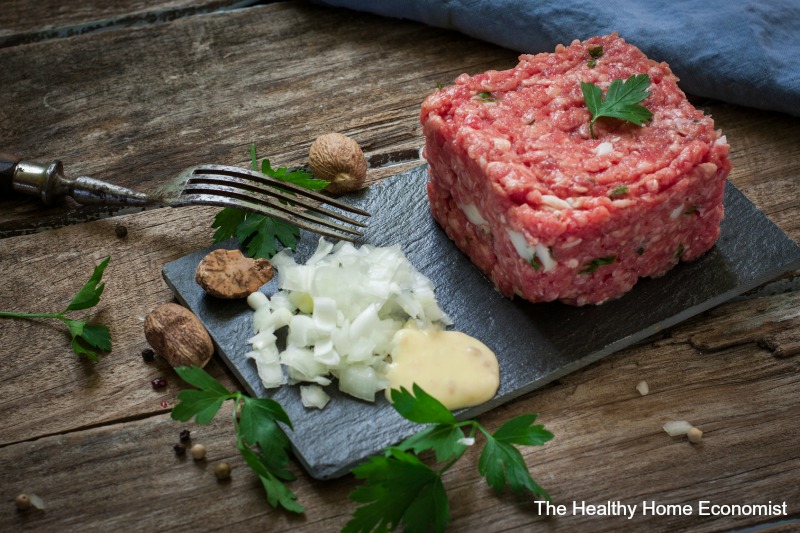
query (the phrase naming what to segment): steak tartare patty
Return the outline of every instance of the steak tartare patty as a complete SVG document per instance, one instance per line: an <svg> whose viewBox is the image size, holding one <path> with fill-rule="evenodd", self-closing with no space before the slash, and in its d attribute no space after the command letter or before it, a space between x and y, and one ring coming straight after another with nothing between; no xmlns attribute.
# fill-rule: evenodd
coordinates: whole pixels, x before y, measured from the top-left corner
<svg viewBox="0 0 800 533"><path fill-rule="evenodd" d="M454 85L436 91L423 102L421 114L429 172L427 188L432 214L448 235L507 297L516 295L533 302L560 300L573 305L599 304L624 294L642 277L660 277L681 260L693 260L712 247L719 235L725 179L731 168L727 139L714 129L713 121L687 101L668 65L650 60L639 50L614 34L556 47L555 52L520 56L520 63L510 70L458 76ZM612 80L625 80L636 74L650 75L649 96L640 103L654 114L642 127L618 119L600 118L595 122L593 139L589 127L591 117L581 90L581 82L594 83L605 93Z"/></svg>

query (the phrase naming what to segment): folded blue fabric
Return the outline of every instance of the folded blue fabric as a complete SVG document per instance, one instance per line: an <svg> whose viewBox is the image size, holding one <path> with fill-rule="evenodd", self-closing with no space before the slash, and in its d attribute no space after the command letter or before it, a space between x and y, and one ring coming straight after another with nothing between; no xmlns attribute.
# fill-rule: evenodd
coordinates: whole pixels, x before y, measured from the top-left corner
<svg viewBox="0 0 800 533"><path fill-rule="evenodd" d="M616 32L628 42L638 47L652 59L669 63L686 93L761 109L774 110L800 116L800 0L609 0L595 1L551 0L321 0L317 3L370 12L385 16L414 20L438 27L457 30L465 34L525 53L552 51L557 43L568 44L573 40Z"/></svg>

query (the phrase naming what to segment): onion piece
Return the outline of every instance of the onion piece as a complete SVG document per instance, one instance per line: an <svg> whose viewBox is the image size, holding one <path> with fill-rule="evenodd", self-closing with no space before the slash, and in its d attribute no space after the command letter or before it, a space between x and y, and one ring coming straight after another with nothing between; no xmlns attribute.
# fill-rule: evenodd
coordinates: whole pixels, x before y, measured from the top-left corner
<svg viewBox="0 0 800 533"><path fill-rule="evenodd" d="M689 422L685 421L671 421L663 424L663 429L672 437L683 435L686 435L690 429L694 428Z"/></svg>
<svg viewBox="0 0 800 533"><path fill-rule="evenodd" d="M314 407L322 410L330 400L330 396L318 385L305 385L300 387L301 401L305 408L310 408Z"/></svg>
<svg viewBox="0 0 800 533"><path fill-rule="evenodd" d="M649 386L646 381L642 380L637 384L636 389L640 394L640 395L644 396L648 394L649 392Z"/></svg>

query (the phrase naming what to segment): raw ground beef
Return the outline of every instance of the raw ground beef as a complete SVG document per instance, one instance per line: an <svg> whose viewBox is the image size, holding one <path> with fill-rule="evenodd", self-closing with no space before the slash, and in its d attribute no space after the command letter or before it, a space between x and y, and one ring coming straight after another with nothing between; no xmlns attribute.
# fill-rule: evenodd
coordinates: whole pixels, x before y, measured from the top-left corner
<svg viewBox="0 0 800 533"><path fill-rule="evenodd" d="M555 52L521 56L516 68L457 77L455 84L436 91L423 102L421 114L430 179L427 188L433 215L449 236L494 283L503 295L517 295L533 302L560 300L573 305L599 304L628 292L641 276L660 277L679 262L695 259L712 247L719 235L725 179L731 168L725 136L714 130L713 120L687 102L667 64L654 62L615 34L556 47ZM589 133L590 116L580 86L580 81L595 83L605 93L611 81L645 73L650 76L649 96L641 103L654 114L642 128L621 120L601 118L594 124L595 140ZM591 67L589 49L602 46L603 54Z"/></svg>

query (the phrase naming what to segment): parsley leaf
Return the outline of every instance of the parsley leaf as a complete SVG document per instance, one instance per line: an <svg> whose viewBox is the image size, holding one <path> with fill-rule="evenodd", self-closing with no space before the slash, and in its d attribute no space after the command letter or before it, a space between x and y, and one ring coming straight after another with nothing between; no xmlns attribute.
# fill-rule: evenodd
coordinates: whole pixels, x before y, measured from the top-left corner
<svg viewBox="0 0 800 533"><path fill-rule="evenodd" d="M581 274L586 274L595 272L599 267L608 265L613 264L616 260L616 255L608 255L610 256L599 257L594 259L585 265L584 269L578 272Z"/></svg>
<svg viewBox="0 0 800 533"><path fill-rule="evenodd" d="M278 252L278 243L295 251L300 234L300 230L292 224L284 221L234 208L223 208L216 215L211 227L216 229L212 242L217 243L236 237L249 257L269 259ZM250 149L252 169L274 178L312 190L320 190L329 185L327 181L314 178L310 173L299 171L290 171L284 167L273 169L269 160L265 158L259 167L256 155L255 145L251 145Z"/></svg>
<svg viewBox="0 0 800 533"><path fill-rule="evenodd" d="M393 390L391 392L392 403L395 409L400 415L409 420L417 423L454 424L456 421L455 416L440 402L428 394L420 387L416 384L412 384L413 396L407 389Z"/></svg>
<svg viewBox="0 0 800 533"><path fill-rule="evenodd" d="M452 413L437 400L414 384L412 393L403 388L391 391L392 402L397 412L410 421L434 425L411 436L395 447L387 449L385 453L354 469L355 477L366 482L350 494L350 499L361 504L343 530L350 533L402 529L406 531L442 531L450 521L449 503L441 479L442 475L455 464L474 441L473 435L479 430L486 438L486 443L479 460L478 469L493 489L500 491L507 484L516 491L528 490L535 495L549 499L549 495L531 477L524 459L515 445L542 445L554 436L541 425L534 425L536 414L522 415L509 420L492 435L478 421L471 420L459 422ZM445 464L436 470L418 459L416 455L428 450L433 450L437 464ZM464 428L470 428L469 439L464 436Z"/></svg>
<svg viewBox="0 0 800 533"><path fill-rule="evenodd" d="M296 495L282 482L293 480L295 476L287 470L289 460L288 453L290 446L288 439L276 423L281 422L291 428L291 421L281 406L273 400L265 398L256 399L248 397L237 391L231 392L201 368L194 366L174 369L182 379L198 389L184 389L178 395L179 403L172 409L171 416L174 420L187 421L194 417L196 424L209 424L226 400L234 400L234 428L236 435L237 447L248 465L260 478L269 504L275 507L280 506L291 512L302 513L304 508L296 502Z"/></svg>
<svg viewBox="0 0 800 533"><path fill-rule="evenodd" d="M481 430L487 438L487 443L479 460L479 472L486 477L488 483L496 492L500 492L507 482L512 489L518 492L527 489L539 496L549 499L549 495L531 478L521 454L513 445L542 445L553 438L553 434L546 430L540 425L532 426L536 418L536 414L525 414L509 420L493 434Z"/></svg>
<svg viewBox="0 0 800 533"><path fill-rule="evenodd" d="M357 467L352 471L356 478L365 480L366 484L351 493L350 498L356 502L366 504L356 509L351 520L342 528L342 533L353 533L393 530L403 524L403 531L442 531L451 518L446 493L441 480L441 473L433 470L422 462L415 456L395 448L389 448L385 457L374 457L368 462Z"/></svg>
<svg viewBox="0 0 800 533"><path fill-rule="evenodd" d="M651 81L649 75L645 74L633 75L625 81L617 79L612 81L603 100L601 88L591 83L581 82L580 86L587 106L592 116L590 123L591 138L595 138L593 127L596 120L601 117L610 117L625 120L639 126L652 117L652 112L645 107L637 104L650 94L646 91Z"/></svg>
<svg viewBox="0 0 800 533"><path fill-rule="evenodd" d="M97 305L104 290L105 284L101 282L102 276L111 258L107 257L93 269L93 273L63 311L56 313L30 313L0 312L0 318L50 318L60 320L66 324L71 336L71 348L76 355L84 356L95 362L99 360L98 351L107 352L112 349L110 332L107 326L99 324L91 325L86 321L67 318L66 313L72 311L89 309Z"/></svg>

